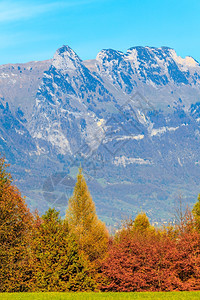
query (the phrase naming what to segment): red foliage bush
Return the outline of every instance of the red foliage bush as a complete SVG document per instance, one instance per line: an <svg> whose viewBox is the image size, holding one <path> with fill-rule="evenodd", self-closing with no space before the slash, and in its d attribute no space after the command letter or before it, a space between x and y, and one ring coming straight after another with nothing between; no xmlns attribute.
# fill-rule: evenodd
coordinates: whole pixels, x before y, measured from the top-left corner
<svg viewBox="0 0 200 300"><path fill-rule="evenodd" d="M199 251L200 247L200 235L196 232L183 233L179 238L170 238L167 233L148 230L142 233L125 230L120 235L118 239L113 241L110 247L107 258L102 265L102 273L105 279L101 287L102 291L130 292L133 291L161 291L184 290L194 290L200 288L200 255Z"/></svg>

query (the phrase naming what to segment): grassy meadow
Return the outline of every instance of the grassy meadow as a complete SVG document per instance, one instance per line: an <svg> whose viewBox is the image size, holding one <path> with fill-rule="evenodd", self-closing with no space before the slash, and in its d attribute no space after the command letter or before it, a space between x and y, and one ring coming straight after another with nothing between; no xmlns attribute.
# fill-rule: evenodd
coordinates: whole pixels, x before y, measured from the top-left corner
<svg viewBox="0 0 200 300"><path fill-rule="evenodd" d="M132 299L169 299L180 300L178 299L185 300L196 299L200 299L200 292L153 292L119 293L94 293L90 292L90 293L85 292L83 293L0 293L0 300L22 300L26 299L31 300L63 300L67 299L74 300L91 300L106 299L110 300L125 299L127 300Z"/></svg>

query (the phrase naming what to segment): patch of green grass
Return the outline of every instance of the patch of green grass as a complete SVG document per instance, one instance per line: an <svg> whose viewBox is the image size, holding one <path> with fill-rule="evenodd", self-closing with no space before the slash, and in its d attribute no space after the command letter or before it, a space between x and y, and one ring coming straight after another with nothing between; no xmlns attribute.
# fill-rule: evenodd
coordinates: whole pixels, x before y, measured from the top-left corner
<svg viewBox="0 0 200 300"><path fill-rule="evenodd" d="M168 299L181 300L200 299L200 291L198 292L158 292L124 293L86 293L88 292L82 293L0 293L0 300L22 300L26 299L31 300L62 300L66 299L79 300L96 300L101 299L116 300L127 299L125 300L134 299Z"/></svg>

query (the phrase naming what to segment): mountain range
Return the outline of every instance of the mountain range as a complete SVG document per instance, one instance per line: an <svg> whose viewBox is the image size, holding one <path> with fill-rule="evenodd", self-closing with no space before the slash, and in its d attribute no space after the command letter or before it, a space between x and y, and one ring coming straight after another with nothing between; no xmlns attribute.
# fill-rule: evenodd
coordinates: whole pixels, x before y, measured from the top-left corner
<svg viewBox="0 0 200 300"><path fill-rule="evenodd" d="M173 219L174 210L180 197L185 205L191 206L195 203L200 187L199 179L200 173L200 157L199 153L200 131L200 64L193 58L189 56L185 58L178 56L174 50L168 47L132 47L125 53L111 49L101 50L94 59L84 61L68 46L61 46L52 59L21 64L0 65L0 151L11 165L10 170L17 185L26 197L31 209L38 208L42 213L51 205L61 210L61 215L64 215L68 199L72 192L77 171L81 165L97 208L98 215L109 225L116 225L122 219L135 216L141 210L146 212L152 222L163 223Z"/></svg>

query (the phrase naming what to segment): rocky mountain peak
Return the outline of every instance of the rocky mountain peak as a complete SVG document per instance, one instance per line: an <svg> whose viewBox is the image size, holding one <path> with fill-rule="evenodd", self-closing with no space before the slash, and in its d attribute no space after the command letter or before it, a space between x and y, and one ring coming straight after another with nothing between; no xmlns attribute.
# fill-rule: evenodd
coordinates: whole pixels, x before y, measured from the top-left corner
<svg viewBox="0 0 200 300"><path fill-rule="evenodd" d="M104 49L100 51L97 55L96 60L102 62L109 61L107 62L114 60L122 58L124 55L124 53L120 51L111 49Z"/></svg>
<svg viewBox="0 0 200 300"><path fill-rule="evenodd" d="M64 45L56 51L53 58L52 65L57 69L64 73L66 73L71 71L75 71L80 63L82 62L78 55L68 46L66 45Z"/></svg>

